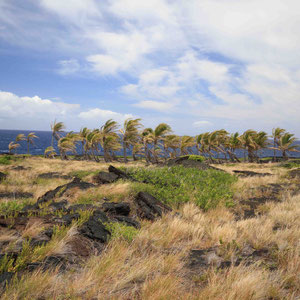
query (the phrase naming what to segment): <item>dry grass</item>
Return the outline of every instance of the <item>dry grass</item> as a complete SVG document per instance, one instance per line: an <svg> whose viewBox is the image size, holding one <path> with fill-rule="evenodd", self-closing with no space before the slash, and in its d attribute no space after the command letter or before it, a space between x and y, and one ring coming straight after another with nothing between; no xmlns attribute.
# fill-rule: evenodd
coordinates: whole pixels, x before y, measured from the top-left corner
<svg viewBox="0 0 300 300"><path fill-rule="evenodd" d="M205 212L189 202L178 209L178 214L171 213L152 223L143 221L142 228L131 243L121 238L112 239L100 256L93 256L76 272L33 273L12 284L3 295L3 299L36 299L42 295L47 299L197 299L299 299L300 295L300 195L291 197L288 191L284 190L281 197L281 202L269 202L264 205L264 213L257 217L244 220L237 220L232 209L221 207ZM241 264L220 270L212 267L193 277L187 265L190 249L204 249L212 247L218 247L223 258L230 259L236 254L237 248L241 249L246 246L250 246L257 250L267 248L272 259L273 268L269 268L262 259L250 265ZM234 169L273 173L271 177L255 178L240 178L234 186L237 201L261 195L257 188L272 183L286 183L286 170L276 169L271 165L259 165L240 164L233 166L220 166L230 172ZM102 170L107 168L107 164L100 164L89 162L62 162L58 160L47 160L40 158L33 158L24 161L23 165L32 166L31 175L22 180L29 186L22 187L31 191L31 183L38 173L54 171L66 174L73 171L84 170ZM116 200L119 195L128 195L131 183L119 183L103 186L85 191L75 191L69 195L69 201L77 202L81 199L106 197ZM50 244L46 254L68 253L67 245L76 233L76 225ZM35 196L39 195L60 183L55 180L47 185L35 188ZM25 230L26 236L34 236L42 225L33 224ZM15 233L7 230L6 235L15 238ZM275 225L278 229L274 230Z"/></svg>

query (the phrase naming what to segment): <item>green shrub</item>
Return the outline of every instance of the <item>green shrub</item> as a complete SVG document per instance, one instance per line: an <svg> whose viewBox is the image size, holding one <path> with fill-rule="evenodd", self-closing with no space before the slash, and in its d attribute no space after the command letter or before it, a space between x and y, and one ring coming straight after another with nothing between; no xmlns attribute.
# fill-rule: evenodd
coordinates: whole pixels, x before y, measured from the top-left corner
<svg viewBox="0 0 300 300"><path fill-rule="evenodd" d="M3 165L10 165L12 161L12 160L10 156L1 156L0 159L0 164Z"/></svg>
<svg viewBox="0 0 300 300"><path fill-rule="evenodd" d="M300 166L300 161L299 163L295 162L285 162L287 163L282 163L278 166L289 169L295 168L299 168Z"/></svg>
<svg viewBox="0 0 300 300"><path fill-rule="evenodd" d="M0 205L0 215L4 215L7 216L19 211L25 206L31 203L32 200L27 198L25 199L12 200L5 202L1 202Z"/></svg>
<svg viewBox="0 0 300 300"><path fill-rule="evenodd" d="M131 226L128 226L122 223L117 223L110 222L112 223L105 223L105 228L106 226L107 230L111 232L111 239L117 238L121 238L124 239L129 242L132 242L135 237L138 233L138 229L135 228Z"/></svg>
<svg viewBox="0 0 300 300"><path fill-rule="evenodd" d="M197 161L202 162L206 161L206 158L204 156L198 155L189 155L189 159L188 157L189 160L193 160Z"/></svg>
<svg viewBox="0 0 300 300"><path fill-rule="evenodd" d="M182 203L192 201L201 208L206 210L215 207L221 202L225 204L231 202L233 194L231 187L237 178L227 173L214 170L201 170L193 168L185 168L181 166L174 167L165 167L152 169L138 168L130 168L126 170L132 176L140 182L136 183L132 183L132 188L134 193L141 191L148 192L160 200L172 206L178 207Z"/></svg>

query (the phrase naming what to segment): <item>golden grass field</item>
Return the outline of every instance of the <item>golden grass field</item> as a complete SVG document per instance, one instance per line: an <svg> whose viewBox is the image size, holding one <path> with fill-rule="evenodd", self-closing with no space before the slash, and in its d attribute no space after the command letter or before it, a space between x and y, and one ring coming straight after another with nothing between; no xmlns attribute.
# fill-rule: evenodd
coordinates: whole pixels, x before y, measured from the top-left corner
<svg viewBox="0 0 300 300"><path fill-rule="evenodd" d="M155 300L174 299L236 299L300 299L300 194L291 195L291 189L300 184L286 177L287 170L274 164L250 164L244 163L232 165L217 165L229 173L235 169L272 173L272 176L264 177L239 178L233 187L235 206L229 208L222 206L204 212L192 203L184 204L177 210L178 214L172 212L153 222L141 221L142 226L133 240L129 242L121 237L112 239L108 242L100 255L92 255L75 268L62 273L57 270L43 272L39 270L24 275L19 279L14 280L5 290L1 299L147 299ZM0 172L8 172L8 179L0 185L0 193L21 191L34 193L33 202L47 191L70 181L66 179L36 180L38 174L48 172L58 172L66 175L74 171L97 172L101 170L107 170L108 164L83 161L66 161L34 157L19 161L14 165L21 165L29 169L21 171L12 171L12 165L0 166ZM221 269L213 263L199 273L189 267L189 254L191 250L212 248L217 247L221 256L229 261L241 249L251 247L256 250L267 249L270 262L260 258L250 264L242 263ZM75 190L63 196L71 203L77 203L85 197L110 197L115 201L131 201L130 182L119 182L111 184L98 186L84 191ZM256 217L245 219L236 217L236 213L243 210L244 206L241 202L252 197L260 197L269 192L258 188L269 184L280 184L284 187L279 195L280 201L269 201L257 207ZM75 224L53 241L38 255L67 254L71 251L68 245L76 235L77 229ZM19 236L11 229L1 229L0 240L16 240L37 235L46 225L33 220ZM92 182L92 175L87 175L83 180ZM13 199L2 198L0 204ZM123 164L115 163L116 168ZM142 162L137 166L144 167Z"/></svg>

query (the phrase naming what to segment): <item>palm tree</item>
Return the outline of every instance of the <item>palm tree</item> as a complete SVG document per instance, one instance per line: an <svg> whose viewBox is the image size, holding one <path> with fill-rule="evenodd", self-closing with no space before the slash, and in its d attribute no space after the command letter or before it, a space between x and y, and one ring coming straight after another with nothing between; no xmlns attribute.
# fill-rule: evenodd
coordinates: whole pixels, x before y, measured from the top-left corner
<svg viewBox="0 0 300 300"><path fill-rule="evenodd" d="M235 152L235 150L240 149L242 145L240 137L238 132L234 132L236 133L231 134L229 138L228 137L227 147L228 145L227 151L231 160L232 161L236 160L237 162L241 162L240 161L236 155Z"/></svg>
<svg viewBox="0 0 300 300"><path fill-rule="evenodd" d="M15 141L17 142L21 141L25 141L26 140L26 136L25 135L21 133L22 134L18 134Z"/></svg>
<svg viewBox="0 0 300 300"><path fill-rule="evenodd" d="M54 137L57 141L61 138L61 134L65 128L65 126L63 122L58 122L57 124L56 119L51 125L52 136L51 143L52 148L53 147Z"/></svg>
<svg viewBox="0 0 300 300"><path fill-rule="evenodd" d="M273 128L272 132L272 136L271 136L273 139L273 162L277 161L276 160L276 146L278 146L278 144L279 140L284 133L285 133L285 129L284 129L277 127L278 128Z"/></svg>
<svg viewBox="0 0 300 300"><path fill-rule="evenodd" d="M80 139L82 146L82 154L85 158L87 154L86 152L85 149L86 148L85 145L87 141L87 138L88 134L92 131L86 127L85 127L81 129L78 135Z"/></svg>
<svg viewBox="0 0 300 300"><path fill-rule="evenodd" d="M30 143L32 146L34 143L34 138L39 138L34 134L36 133L32 132L28 134L26 138L27 142L27 152L29 155L29 147Z"/></svg>
<svg viewBox="0 0 300 300"><path fill-rule="evenodd" d="M55 149L51 146L50 146L46 148L44 152L44 156L46 157L50 157L53 158L56 154Z"/></svg>
<svg viewBox="0 0 300 300"><path fill-rule="evenodd" d="M279 138L277 147L274 149L277 150L282 151L282 156L284 160L288 159L288 152L300 152L300 151L296 149L300 146L298 145L294 145L294 143L296 140L296 139L293 134L287 132L282 135Z"/></svg>
<svg viewBox="0 0 300 300"><path fill-rule="evenodd" d="M132 149L132 153L133 159L135 162L137 159L136 155L142 154L143 152L143 145L140 141L138 142L137 142L133 145Z"/></svg>
<svg viewBox="0 0 300 300"><path fill-rule="evenodd" d="M133 145L137 143L139 138L139 128L143 125L140 123L141 119L132 119L130 118L125 120L124 124L124 128L120 130L121 136L122 134L123 144L123 148L124 162L127 163L127 149L131 146L129 145Z"/></svg>
<svg viewBox="0 0 300 300"><path fill-rule="evenodd" d="M164 143L165 159L165 161L170 154L171 158L175 158L177 156L177 152L176 152L179 147L180 149L180 137L176 135L166 135L164 139ZM169 153L169 149L173 150Z"/></svg>
<svg viewBox="0 0 300 300"><path fill-rule="evenodd" d="M90 157L90 152L94 160L98 162L99 160L96 154L97 154L99 150L99 146L101 141L101 134L99 129L93 129L95 130L88 132L85 139L84 150L85 152L87 157Z"/></svg>
<svg viewBox="0 0 300 300"><path fill-rule="evenodd" d="M8 146L9 152L9 154L12 154L14 150L16 150L19 146L20 148L20 144L16 143L13 141L11 142L10 142Z"/></svg>
<svg viewBox="0 0 300 300"><path fill-rule="evenodd" d="M254 153L255 149L255 138L257 134L257 132L251 129L247 130L247 132L246 130L240 138L242 144L244 149L248 151L248 158L249 162L253 162L255 157Z"/></svg>
<svg viewBox="0 0 300 300"><path fill-rule="evenodd" d="M143 144L144 146L145 159L147 164L149 164L150 160L151 160L150 153L148 146L153 142L153 136L154 132L152 128L147 128L143 130L141 135Z"/></svg>
<svg viewBox="0 0 300 300"><path fill-rule="evenodd" d="M254 137L254 146L256 159L258 160L258 152L260 149L267 148L269 146L268 137L267 133L263 131L259 131Z"/></svg>
<svg viewBox="0 0 300 300"><path fill-rule="evenodd" d="M188 136L182 136L180 142L180 155L188 155L191 150L190 148L194 146L195 144L195 142L194 137Z"/></svg>
<svg viewBox="0 0 300 300"><path fill-rule="evenodd" d="M163 142L166 135L172 132L171 128L168 124L164 123L160 123L154 130L152 135L153 141L153 147L154 145L153 153L154 159L157 164L158 162L158 152L161 151L160 144L160 142Z"/></svg>
<svg viewBox="0 0 300 300"><path fill-rule="evenodd" d="M113 119L109 119L100 129L101 139L101 145L103 149L104 154L104 158L106 162L111 161L111 157L109 153L109 152L113 151L118 148L117 145L119 141L119 137L116 132L118 126L117 122L112 120Z"/></svg>

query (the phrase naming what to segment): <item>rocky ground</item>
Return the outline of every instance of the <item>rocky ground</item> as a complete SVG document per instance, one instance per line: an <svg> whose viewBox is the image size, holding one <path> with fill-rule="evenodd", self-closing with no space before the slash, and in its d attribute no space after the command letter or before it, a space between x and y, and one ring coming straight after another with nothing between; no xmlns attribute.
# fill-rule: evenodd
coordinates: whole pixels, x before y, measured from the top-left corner
<svg viewBox="0 0 300 300"><path fill-rule="evenodd" d="M210 299L300 299L300 168L287 169L280 164L226 164L210 166L202 162L181 160L167 162L169 167L178 166L198 169L207 172L212 169L217 172L225 172L237 177L232 186L232 200L221 201L217 207L206 210L200 209L195 203L192 190L197 186L191 186L191 201L179 205L156 197L149 192L136 190L140 180L123 169L124 165L87 162L83 161L63 161L34 157L17 160L13 165L0 165L0 288L3 299ZM160 168L160 166L146 166L140 163L128 163L131 168ZM144 180L143 185L149 184Z"/></svg>

